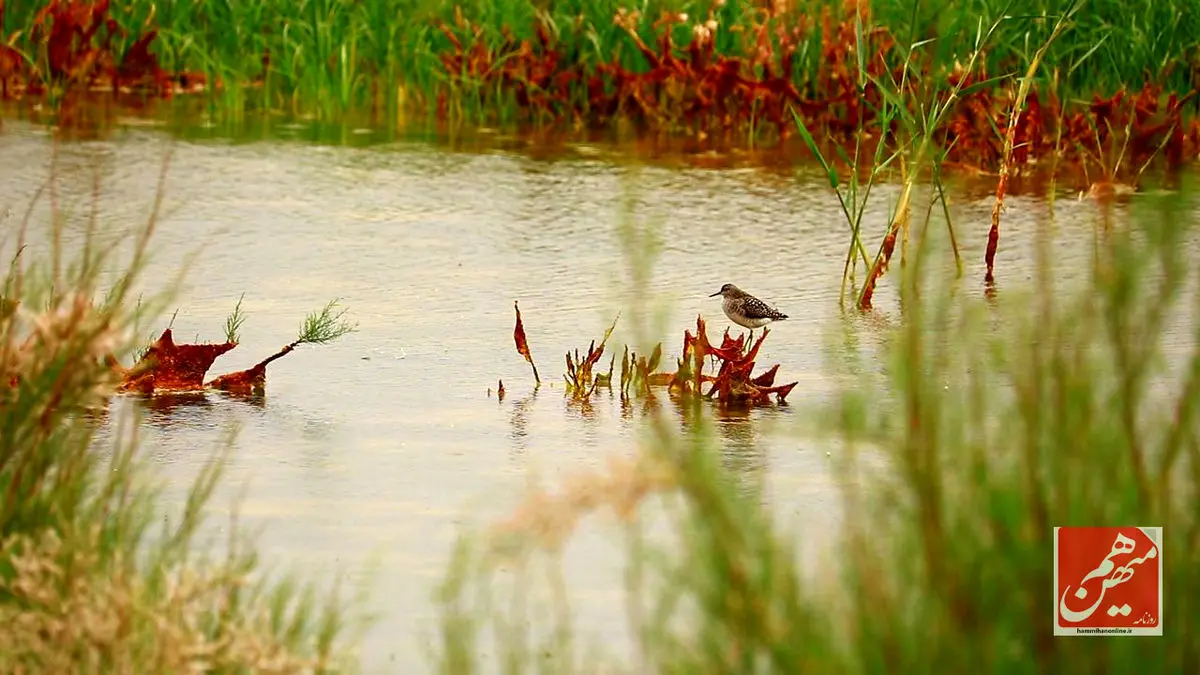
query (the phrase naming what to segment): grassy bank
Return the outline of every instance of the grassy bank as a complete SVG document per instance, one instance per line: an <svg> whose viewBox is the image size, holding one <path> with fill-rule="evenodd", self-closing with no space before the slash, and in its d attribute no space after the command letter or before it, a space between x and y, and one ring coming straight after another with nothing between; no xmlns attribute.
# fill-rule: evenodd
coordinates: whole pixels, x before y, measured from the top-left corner
<svg viewBox="0 0 1200 675"><path fill-rule="evenodd" d="M120 377L117 361L128 361L139 344L135 328L158 319L167 295L134 298L157 216L131 236L115 240L99 229L94 211L82 251L69 251L61 244L64 222L54 206L52 223L26 223L4 233L4 249L16 253L8 265L0 298L0 570L0 671L38 673L345 672L354 665L344 645L346 630L359 628L335 596L323 597L312 588L286 579L268 579L236 519L225 527L222 540L212 540L205 524L210 498L222 478L225 454L219 447L214 455L195 480L179 513L161 500L155 472L138 449L137 420L108 420L108 400ZM97 440L103 427L113 430L111 443ZM126 269L101 287L101 275ZM41 195L52 199L56 189L52 181Z"/></svg>
<svg viewBox="0 0 1200 675"><path fill-rule="evenodd" d="M384 125L428 118L469 123L601 128L683 134L741 144L767 141L793 132L788 107L797 107L822 138L844 139L864 125L874 132L882 123L876 112L882 98L908 88L931 95L962 77L979 84L979 95L955 110L964 162L992 168L1016 81L1051 35L1057 18L1079 3L1065 31L1045 50L1034 87L1042 129L1051 130L1076 110L1103 128L1106 119L1081 101L1149 88L1139 110L1153 102L1162 108L1138 126L1175 121L1167 97L1185 98L1198 83L1200 8L1181 0L1165 0L1139 9L1109 0L1081 2L974 0L958 3L917 0L878 0L860 5L830 0L760 3L739 0L651 2L637 8L613 2L552 2L467 0L456 4L411 0L300 0L264 3L166 3L135 0L118 5L18 0L3 4L3 35L11 44L0 55L8 91L57 96L66 80L173 92L198 91L211 98L216 115L235 118L272 110L334 118L353 110L370 109ZM981 45L983 49L970 73L959 70ZM985 46L978 39L995 22ZM896 79L906 63L911 77ZM1086 141L1086 128L1073 133Z"/></svg>
<svg viewBox="0 0 1200 675"><path fill-rule="evenodd" d="M1053 215L1040 224L1035 296L951 300L918 243L903 270L903 322L887 340L887 384L859 376L829 409L806 411L833 451L829 461L842 479L842 523L825 574L804 575L797 559L820 538L798 536L757 498L739 490L737 476L722 467L720 442L707 416L689 408L708 402L664 397L639 453L532 492L517 508L465 536L440 594L444 614L436 665L442 673L505 672L1005 673L1192 672L1200 661L1200 580L1193 571L1200 552L1200 310L1196 271L1186 258L1195 245L1196 186L1187 183L1180 194L1141 198L1125 212L1098 206L1094 267L1077 285L1054 284ZM1053 526L1162 525L1165 601L1162 638L1054 638ZM577 596L563 583L561 566L584 519L613 526L624 550L626 626L633 637L631 661L619 658L625 647L576 630L574 610L595 598ZM939 235L927 218L913 220L921 242ZM644 259L643 284L653 263Z"/></svg>

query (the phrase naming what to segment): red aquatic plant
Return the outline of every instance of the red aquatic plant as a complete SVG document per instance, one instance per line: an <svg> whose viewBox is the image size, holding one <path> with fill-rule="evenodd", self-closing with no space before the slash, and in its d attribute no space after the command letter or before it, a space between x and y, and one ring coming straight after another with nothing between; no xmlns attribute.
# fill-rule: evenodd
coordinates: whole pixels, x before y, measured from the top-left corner
<svg viewBox="0 0 1200 675"><path fill-rule="evenodd" d="M726 330L719 346L710 343L702 317L697 317L696 334L685 330L682 355L675 372L659 372L663 349L660 342L649 355L639 355L626 348L623 353L619 386L622 403L627 402L636 396L653 400L653 387L663 387L680 396L694 396L715 400L721 405L753 406L769 404L772 394L778 403L783 403L797 382L775 386L778 364L758 375L752 375L757 355L769 331L765 331L752 345L743 336L733 339ZM615 355L610 363L608 374L593 374L592 369L600 360L607 340L615 326L615 320L598 348L593 341L585 355L567 355L567 391L576 400L587 401L598 387L612 381L615 364ZM705 373L711 361L715 362L715 374Z"/></svg>
<svg viewBox="0 0 1200 675"><path fill-rule="evenodd" d="M516 320L514 330L514 340L517 352L529 362L533 371L536 383L540 385L540 378L530 352L523 325L519 308L517 301L514 301L514 308L516 315Z"/></svg>
<svg viewBox="0 0 1200 675"><path fill-rule="evenodd" d="M610 384L615 362L615 356L611 358L608 373L593 373L593 369L603 356L607 342L616 326L617 318L614 321L605 333L599 345L593 340L586 353L581 355L576 348L573 358L570 352L565 355L566 365L566 372L564 376L567 393L577 400L587 400L599 385Z"/></svg>
<svg viewBox="0 0 1200 675"><path fill-rule="evenodd" d="M501 29L505 39L494 48L488 45L482 28L471 23L457 8L453 22L438 25L450 45L440 58L451 86L508 91L526 116L542 120L566 120L574 124L604 125L620 117L648 130L681 131L700 136L736 130L750 124L774 128L783 137L791 133L787 111L791 105L820 120L825 128L847 134L857 127L859 117L872 115L869 104L877 92L864 99L849 70L856 57L848 47L855 36L853 22L847 21L834 25L827 9L822 13L823 64L819 79L802 87L814 98L806 96L795 76L797 50L815 29L815 21L798 13L770 14L748 27L754 46L745 57L717 53L716 32L720 30L713 7L706 19L689 25L686 15L663 11L651 26L656 39L647 43L639 31L641 14L618 9L612 23L622 29L646 65L637 71L625 68L619 61L601 62L589 71L583 63L565 58L566 51L548 25L540 21L534 28L535 39L517 42L508 26ZM873 53L885 54L893 43L885 31L872 30L865 37ZM677 44L671 32L680 25L691 26L692 39L685 47ZM866 69L873 75L884 73L884 59L870 58ZM439 114L450 115L449 97L443 91L438 104Z"/></svg>
<svg viewBox="0 0 1200 675"><path fill-rule="evenodd" d="M664 10L650 24L637 10L618 9L612 19L644 63L639 69L626 68L617 49L610 60L589 65L573 57L566 39L582 40L587 26L555 28L539 19L531 39L517 40L508 26L502 29L503 41L491 47L484 30L456 10L454 22L440 25L450 44L440 56L451 86L509 93L526 119L544 123L602 127L622 119L644 132L681 133L700 140L741 138L746 129L771 132L782 142L793 132L789 108L794 108L819 142L847 143L863 130L866 138L895 140L897 119L884 131L877 113L885 96L875 82L906 83L901 96L919 100L927 93L943 99L957 85L960 95L936 136L947 164L986 174L999 170L1009 124L1013 125L1013 147L1007 161L1014 176L1051 154L1077 166L1095 162L1096 147L1106 148L1116 132L1129 138L1128 151L1106 171L1134 180L1143 163L1160 151L1171 168L1196 155L1200 129L1195 119L1183 119L1185 97L1162 98L1160 89L1148 85L1135 97L1096 98L1092 106L1065 105L1051 92L1030 91L1024 110L1010 120L1014 93L1010 80L988 72L984 59L969 73L959 66L943 73L931 55L902 51L887 29L873 25L868 3L848 1L839 9L826 6L816 16L778 1L771 3L741 25L720 25L715 4L706 16L692 17ZM797 67L798 52L817 44L820 50L814 71ZM718 35L739 32L738 47L717 49ZM449 117L454 96L441 92L438 113Z"/></svg>
<svg viewBox="0 0 1200 675"><path fill-rule="evenodd" d="M31 40L45 49L48 74L51 79L91 84L97 77L112 73L115 67L111 45L113 38L121 32L119 26L108 14L109 0L86 2L67 0L51 0L35 15L31 29Z"/></svg>
<svg viewBox="0 0 1200 675"><path fill-rule="evenodd" d="M169 327L146 351L127 373L118 387L118 391L149 393L168 391L191 391L203 389L204 376L217 358L238 345L234 342L203 344L178 344L174 341L172 331Z"/></svg>
<svg viewBox="0 0 1200 675"><path fill-rule="evenodd" d="M299 342L293 342L283 347L279 351L245 370L219 376L206 384L206 388L216 389L242 395L257 394L265 394L265 382L266 366L272 362L290 353L295 349Z"/></svg>
<svg viewBox="0 0 1200 675"><path fill-rule="evenodd" d="M260 394L264 392L266 366L304 344L327 344L357 329L341 319L346 311L334 312L337 302L327 303L321 312L307 315L296 340L286 345L278 352L248 369L220 376L206 383L204 377L217 358L238 346L236 331L244 319L240 312L240 303L227 324L227 340L222 343L196 344L179 344L174 341L172 331L169 327L139 358L132 368L124 369L110 356L109 365L122 377L116 391L146 394L189 392L217 389L236 394Z"/></svg>
<svg viewBox="0 0 1200 675"><path fill-rule="evenodd" d="M180 73L173 77L162 69L150 48L159 32L150 25L134 36L112 16L110 0L50 0L33 16L29 30L29 43L38 53L24 55L15 48L16 34L0 37L0 81L4 97L19 95L41 95L51 83L59 85L68 96L79 91L110 90L114 92L138 90L170 96L184 80L195 81L195 74ZM122 53L115 42L130 39L134 39ZM4 13L4 3L0 1L0 18Z"/></svg>
<svg viewBox="0 0 1200 675"><path fill-rule="evenodd" d="M751 345L742 334L733 339L727 330L723 335L720 346L713 345L708 337L704 320L698 316L695 335L685 330L683 352L678 371L671 381L671 388L684 395L699 395L715 399L723 405L762 405L770 403L771 394L775 395L777 402L782 403L798 382L781 385L774 384L779 368L778 364L757 376L753 376L755 360L762 345L770 331L766 328ZM706 375L703 370L711 357L717 361L716 375ZM702 388L705 384L710 385L706 393Z"/></svg>
<svg viewBox="0 0 1200 675"><path fill-rule="evenodd" d="M662 346L659 342L648 356L638 354L629 350L627 345L623 356L620 386L622 401L628 401L631 394L652 395L652 386L670 386L678 375L667 372L658 372L658 367L661 362L662 354Z"/></svg>

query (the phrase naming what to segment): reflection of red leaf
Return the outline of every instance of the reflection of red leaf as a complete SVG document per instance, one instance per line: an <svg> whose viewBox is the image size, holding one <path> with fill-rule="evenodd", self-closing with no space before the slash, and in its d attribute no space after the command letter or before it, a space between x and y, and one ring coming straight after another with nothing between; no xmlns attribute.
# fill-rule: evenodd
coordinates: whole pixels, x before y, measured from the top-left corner
<svg viewBox="0 0 1200 675"><path fill-rule="evenodd" d="M159 391L185 391L202 389L204 375L218 357L236 347L236 343L210 344L175 344L171 329L166 329L160 338L150 347L145 355L135 364L119 387L118 391L137 391L148 393Z"/></svg>
<svg viewBox="0 0 1200 675"><path fill-rule="evenodd" d="M671 373L655 372L656 373L651 373L647 379L649 384L655 386L667 386L673 383L675 379L675 374Z"/></svg>

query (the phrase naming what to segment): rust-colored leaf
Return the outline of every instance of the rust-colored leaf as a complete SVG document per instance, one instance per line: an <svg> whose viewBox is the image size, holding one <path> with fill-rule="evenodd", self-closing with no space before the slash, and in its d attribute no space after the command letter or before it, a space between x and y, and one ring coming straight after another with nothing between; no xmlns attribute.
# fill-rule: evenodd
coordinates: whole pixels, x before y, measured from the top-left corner
<svg viewBox="0 0 1200 675"><path fill-rule="evenodd" d="M514 308L516 315L516 319L514 331L514 341L516 346L517 352L527 360L530 364L534 374L536 383L540 385L540 378L530 352L518 304L514 299Z"/></svg>
<svg viewBox="0 0 1200 675"><path fill-rule="evenodd" d="M752 375L756 356L770 331L766 328L755 342L747 347L744 337L732 338L727 331L723 334L721 347L713 347L708 339L704 319L697 316L696 334L685 330L683 353L677 372L668 381L655 375L651 377L657 382L667 381L673 389L684 395L700 395L715 399L722 404L751 405L768 404L770 394L774 394L781 404L796 383L772 387L779 370L778 364L756 377ZM706 356L714 357L717 362L715 375L707 375L703 371L707 363ZM700 392L703 384L711 385L706 392Z"/></svg>
<svg viewBox="0 0 1200 675"><path fill-rule="evenodd" d="M118 391L152 393L160 391L186 391L202 389L204 375L218 357L236 347L236 343L204 344L175 344L172 331L169 327L133 367L118 387Z"/></svg>
<svg viewBox="0 0 1200 675"><path fill-rule="evenodd" d="M779 368L779 364L775 364L771 369L760 375L752 380L753 384L759 387L771 387L773 383Z"/></svg>
<svg viewBox="0 0 1200 675"><path fill-rule="evenodd" d="M209 382L206 387L243 395L254 394L258 395L265 393L265 382L266 366L273 361L282 357L294 350L296 344L288 344L275 354L261 361L249 369L220 376Z"/></svg>

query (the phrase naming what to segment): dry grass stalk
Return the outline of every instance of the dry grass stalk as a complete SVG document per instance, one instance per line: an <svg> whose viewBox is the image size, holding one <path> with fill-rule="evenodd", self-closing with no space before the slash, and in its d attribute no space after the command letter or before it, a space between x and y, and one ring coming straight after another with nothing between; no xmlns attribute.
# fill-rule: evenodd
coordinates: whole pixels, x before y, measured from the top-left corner
<svg viewBox="0 0 1200 675"><path fill-rule="evenodd" d="M1069 19L1080 5L1076 3L1058 19L1050 36L1034 54L1024 78L1022 79L1009 116L1009 120L1005 134L996 190L996 197L991 216L991 223L985 255L986 268L985 283L989 285L994 284L994 260L998 244L1000 216L1009 180L1013 167L1012 157L1017 130L1021 123L1024 106L1031 89L1034 77L1049 46L1061 33Z"/></svg>
<svg viewBox="0 0 1200 675"><path fill-rule="evenodd" d="M607 508L622 522L630 522L642 501L652 494L677 488L676 469L658 457L643 453L633 457L609 457L607 471L585 471L568 478L560 492L552 494L541 488L531 490L509 516L496 524L491 530L490 547L493 553L502 557L517 557L532 548L541 548L553 551L559 550L574 530L577 523L586 515Z"/></svg>
<svg viewBox="0 0 1200 675"><path fill-rule="evenodd" d="M52 395L38 399L39 407L31 412L37 419L49 421L67 393L85 407L102 405L105 394L120 380L118 368L94 368L100 363L111 363L112 354L126 342L128 334L109 313L97 309L86 295L72 292L60 297L44 311L34 312L15 300L11 304L12 309L0 319L0 396L0 411L19 397L22 384L52 382ZM92 368L78 367L84 362L92 364Z"/></svg>

